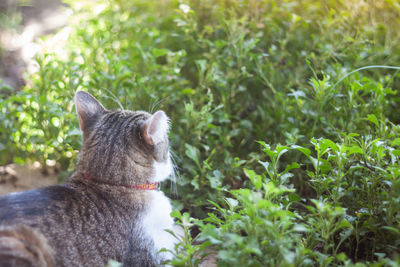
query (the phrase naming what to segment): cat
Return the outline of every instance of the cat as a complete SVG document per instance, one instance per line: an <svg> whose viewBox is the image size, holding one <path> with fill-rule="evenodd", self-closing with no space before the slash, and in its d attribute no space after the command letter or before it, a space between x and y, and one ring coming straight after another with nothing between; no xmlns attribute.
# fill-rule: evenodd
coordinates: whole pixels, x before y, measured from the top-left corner
<svg viewBox="0 0 400 267"><path fill-rule="evenodd" d="M100 102L87 92L79 91L75 93L75 104L80 126L83 133L83 140L75 171L64 184L57 185L18 193L12 193L0 198L0 266L105 266L110 259L122 262L123 266L157 266L170 259L172 254L158 251L163 248L172 251L177 239L165 230L178 231L170 215L172 208L169 200L158 188L158 183L166 179L174 171L170 157L168 136L169 126L169 119L163 111L157 111L153 115L143 111L113 110L106 110Z"/></svg>

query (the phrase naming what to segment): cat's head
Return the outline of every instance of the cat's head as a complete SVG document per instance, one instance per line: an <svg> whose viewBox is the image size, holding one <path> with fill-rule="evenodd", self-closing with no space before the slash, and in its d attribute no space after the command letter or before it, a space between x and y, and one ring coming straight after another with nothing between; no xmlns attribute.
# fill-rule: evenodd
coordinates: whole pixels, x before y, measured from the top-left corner
<svg viewBox="0 0 400 267"><path fill-rule="evenodd" d="M112 182L118 184L135 185L150 182L157 182L165 180L173 171L169 150L168 134L169 128L169 119L163 111L158 111L152 114L142 111L114 110L107 110L89 93L82 91L78 91L75 96L75 103L81 129L83 133L83 142L77 165L77 171L99 181Z"/></svg>

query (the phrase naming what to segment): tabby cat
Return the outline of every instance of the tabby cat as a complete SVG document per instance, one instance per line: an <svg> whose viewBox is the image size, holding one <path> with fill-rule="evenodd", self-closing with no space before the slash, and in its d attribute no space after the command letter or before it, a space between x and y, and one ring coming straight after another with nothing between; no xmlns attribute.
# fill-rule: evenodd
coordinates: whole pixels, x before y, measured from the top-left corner
<svg viewBox="0 0 400 267"><path fill-rule="evenodd" d="M152 266L159 265L170 258L169 252L159 252L161 248L173 250L175 238L164 229L174 231L174 222L170 216L171 208L169 200L158 188L158 183L166 179L173 172L170 158L168 137L169 119L163 111L158 111L153 114L141 111L107 110L91 95L83 91L78 91L75 96L75 104L83 136L83 144L79 155L76 169L66 183L40 189L10 194L0 198L0 266L105 266L110 259L122 262L124 266Z"/></svg>

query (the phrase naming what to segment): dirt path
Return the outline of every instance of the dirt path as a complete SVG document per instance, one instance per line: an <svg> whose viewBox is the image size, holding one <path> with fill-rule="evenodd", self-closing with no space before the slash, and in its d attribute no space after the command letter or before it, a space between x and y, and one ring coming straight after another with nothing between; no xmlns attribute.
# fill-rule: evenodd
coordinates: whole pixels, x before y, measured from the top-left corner
<svg viewBox="0 0 400 267"><path fill-rule="evenodd" d="M57 175L54 170L50 170L48 175L43 175L40 168L40 165L36 164L21 166L14 164L10 164L6 166L0 166L0 196L8 193L32 189L57 184L58 180Z"/></svg>

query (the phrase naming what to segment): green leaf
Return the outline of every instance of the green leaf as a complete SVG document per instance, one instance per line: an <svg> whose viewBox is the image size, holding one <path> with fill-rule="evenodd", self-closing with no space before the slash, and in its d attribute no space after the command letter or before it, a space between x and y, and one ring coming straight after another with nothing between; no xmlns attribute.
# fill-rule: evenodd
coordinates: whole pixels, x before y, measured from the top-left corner
<svg viewBox="0 0 400 267"><path fill-rule="evenodd" d="M318 160L318 159L311 156L309 156L309 158L312 163L315 170L320 166L321 162L319 161Z"/></svg>
<svg viewBox="0 0 400 267"><path fill-rule="evenodd" d="M246 244L245 249L247 253L251 253L260 256L263 254L259 247L259 241L258 243L254 236L253 238L250 238L250 242L246 242Z"/></svg>
<svg viewBox="0 0 400 267"><path fill-rule="evenodd" d="M199 158L200 158L200 154L199 150L195 147L189 144L185 144L185 154L191 159L198 165L200 165Z"/></svg>
<svg viewBox="0 0 400 267"><path fill-rule="evenodd" d="M223 175L220 170L213 170L211 173L211 175L207 175L207 177L210 183L211 188L217 188L221 186L223 181L224 176Z"/></svg>
<svg viewBox="0 0 400 267"><path fill-rule="evenodd" d="M16 156L13 158L13 161L17 164L22 165L26 162L25 161L23 158Z"/></svg>
<svg viewBox="0 0 400 267"><path fill-rule="evenodd" d="M172 216L170 217L176 218L180 220L182 219L182 216L179 210L173 210L170 215Z"/></svg>
<svg viewBox="0 0 400 267"><path fill-rule="evenodd" d="M400 146L400 138L396 138L392 141L391 146Z"/></svg>
<svg viewBox="0 0 400 267"><path fill-rule="evenodd" d="M297 163L295 162L291 164L286 166L284 172L284 173L288 172L293 169L300 168L300 165Z"/></svg>
<svg viewBox="0 0 400 267"><path fill-rule="evenodd" d="M293 228L293 231L298 232L309 232L309 228L308 230L303 224L295 224Z"/></svg>
<svg viewBox="0 0 400 267"><path fill-rule="evenodd" d="M230 208L234 208L238 206L239 202L238 200L231 198L225 198L226 203L228 204Z"/></svg>
<svg viewBox="0 0 400 267"><path fill-rule="evenodd" d="M298 202L302 199L295 193L290 193L289 195L288 193L288 198L290 202Z"/></svg>
<svg viewBox="0 0 400 267"><path fill-rule="evenodd" d="M163 49L154 48L152 51L152 53L155 58L160 57L166 55L171 52L170 50L162 48Z"/></svg>
<svg viewBox="0 0 400 267"><path fill-rule="evenodd" d="M290 148L286 146L284 146L278 145L276 148L276 150L278 154L277 158L279 159L282 155L288 151L289 151Z"/></svg>
<svg viewBox="0 0 400 267"><path fill-rule="evenodd" d="M257 161L259 162L257 163L260 163L269 174L270 171L270 162Z"/></svg>
<svg viewBox="0 0 400 267"><path fill-rule="evenodd" d="M263 146L263 151L268 155L271 160L274 160L277 154L276 151L273 151L270 146L271 145L269 145L262 141L259 141L257 142Z"/></svg>
<svg viewBox="0 0 400 267"><path fill-rule="evenodd" d="M340 253L336 256L337 260L344 262L347 258L346 254L342 252Z"/></svg>
<svg viewBox="0 0 400 267"><path fill-rule="evenodd" d="M391 154L396 155L394 156L400 157L400 150L398 149L394 149L396 150L391 151Z"/></svg>
<svg viewBox="0 0 400 267"><path fill-rule="evenodd" d="M383 226L382 228L387 230L398 235L400 235L400 230L396 228L388 226Z"/></svg>
<svg viewBox="0 0 400 267"><path fill-rule="evenodd" d="M338 230L344 228L353 228L352 224L349 221L345 220L341 220L338 224L337 222L335 229Z"/></svg>
<svg viewBox="0 0 400 267"><path fill-rule="evenodd" d="M259 190L260 190L262 186L262 180L261 176L256 174L253 170L244 169L245 174L251 181L258 191Z"/></svg>
<svg viewBox="0 0 400 267"><path fill-rule="evenodd" d="M353 232L353 228L352 226L350 227L349 228L345 230L340 233L340 237L341 241L348 239Z"/></svg>
<svg viewBox="0 0 400 267"><path fill-rule="evenodd" d="M210 241L211 241L212 244L219 244L224 243L220 240L221 238L221 236L220 229L217 229L214 225L210 224L206 224L202 229L201 235L204 239L204 237Z"/></svg>
<svg viewBox="0 0 400 267"><path fill-rule="evenodd" d="M191 95L195 94L196 91L194 89L190 88L186 88L182 90L181 89L181 93L184 95Z"/></svg>
<svg viewBox="0 0 400 267"><path fill-rule="evenodd" d="M296 145L292 145L291 148L295 149L301 152L309 158L311 154L311 153L310 149L306 148Z"/></svg>
<svg viewBox="0 0 400 267"><path fill-rule="evenodd" d="M337 151L338 150L338 146L332 141L328 139L322 138L319 143L321 151L321 155L322 155L327 152L329 148L333 151Z"/></svg>
<svg viewBox="0 0 400 267"><path fill-rule="evenodd" d="M319 162L319 167L322 173L326 173L332 170L332 166L328 160L322 159Z"/></svg>
<svg viewBox="0 0 400 267"><path fill-rule="evenodd" d="M224 260L230 262L235 255L234 255L232 250L221 250L219 251L218 252L218 258L222 260ZM215 244L217 243L212 242Z"/></svg>
<svg viewBox="0 0 400 267"><path fill-rule="evenodd" d="M198 59L200 60L196 60L195 62L198 67L200 72L203 73L207 70L206 69L207 61L203 59Z"/></svg>
<svg viewBox="0 0 400 267"><path fill-rule="evenodd" d="M284 173L280 175L279 178L280 178L280 182L281 184L285 184L289 178L293 177L294 175L291 173Z"/></svg>
<svg viewBox="0 0 400 267"><path fill-rule="evenodd" d="M379 127L379 123L377 118L374 114L371 114L367 115L367 120L368 120L373 123L378 127Z"/></svg>
<svg viewBox="0 0 400 267"><path fill-rule="evenodd" d="M356 154L364 154L364 152L359 146L355 145L347 148L348 149L347 151L347 155Z"/></svg>

